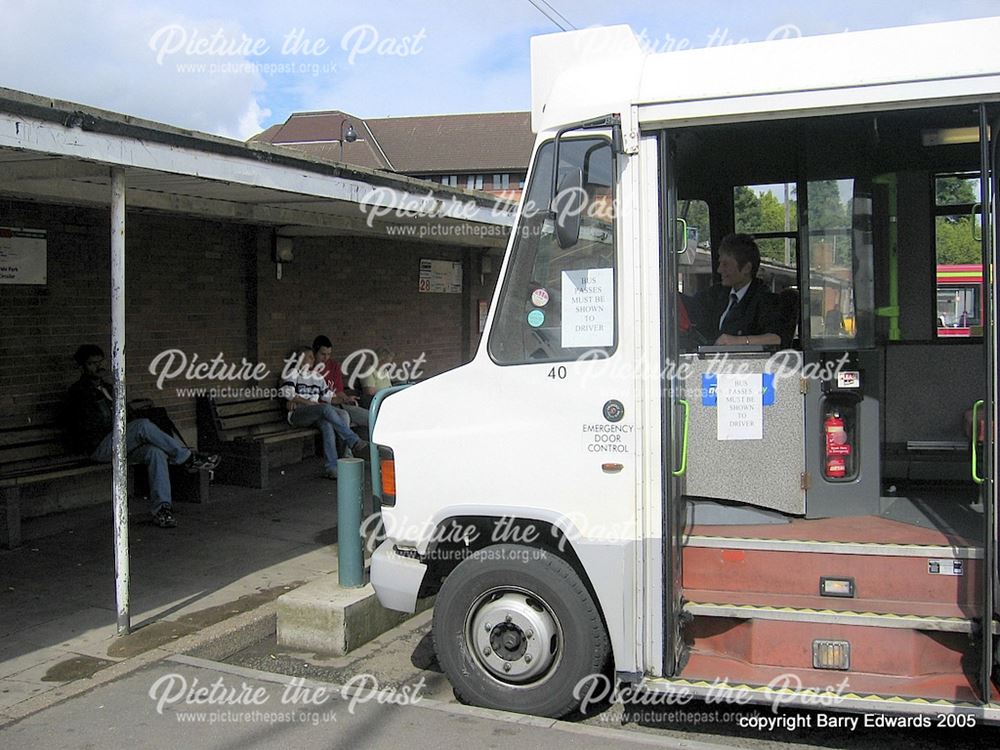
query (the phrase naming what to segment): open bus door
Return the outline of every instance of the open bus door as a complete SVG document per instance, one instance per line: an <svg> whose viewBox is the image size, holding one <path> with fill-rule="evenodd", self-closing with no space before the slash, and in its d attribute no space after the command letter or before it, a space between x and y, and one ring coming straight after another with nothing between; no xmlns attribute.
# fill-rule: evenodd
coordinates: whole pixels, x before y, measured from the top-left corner
<svg viewBox="0 0 1000 750"><path fill-rule="evenodd" d="M683 667L684 647L681 627L683 622L682 579L683 536L685 524L682 480L686 469L688 404L681 398L682 387L674 368L667 367L666 363L677 362L680 351L679 311L678 269L680 256L687 250L687 225L678 217L676 183L673 175L675 154L672 141L666 133L661 133L659 139L647 138L643 140L651 154L656 152L653 146L658 146L660 187L654 183L644 188L654 190L661 189L663 198L658 204L662 222L659 228L660 244L660 276L662 283L660 318L663 322L664 366L660 368L664 381L661 385L668 398L662 399L663 445L669 447L663 451L662 480L663 578L665 583L663 598L663 674L671 677Z"/></svg>
<svg viewBox="0 0 1000 750"><path fill-rule="evenodd" d="M923 169L900 178L908 191L933 175L936 163L958 159L966 172L974 170L975 145L956 155L923 151L915 158L905 156L904 137L944 118L965 122L969 109L942 110L673 128L659 133L660 316L663 323L663 679L651 687L693 689L728 676L766 699L772 679L791 673L817 691L847 678L853 697L837 696L838 706L868 711L943 701L959 712L978 703L995 704L996 520L996 327L994 204L985 202L997 170L987 169L997 154L982 143L984 293L988 301L983 342L958 342L948 350L930 339L932 296L909 306L899 341L899 304L881 308L896 281L897 174L923 158ZM679 274L687 295L704 285L707 268L683 266L682 201L704 197L712 216L713 238L740 227L732 186L765 184L770 181L795 185L798 218L794 235L799 327L792 352L802 374L760 379L760 433L734 440L719 414L722 373L731 381L760 372L771 352L746 345L729 351L681 333ZM924 456L922 414L945 396L962 403L973 393L986 424L976 463L979 488L970 481L967 448L956 440L955 455ZM911 238L927 213L908 193L903 211L907 243L904 261L914 267L934 257L933 236ZM839 418L852 459L836 464L827 433ZM790 142L798 147L800 168L782 172ZM899 476L894 450L902 438L909 463ZM957 381L941 376L940 360L956 368ZM937 469L942 467L965 463L954 476ZM894 311L896 326L875 319ZM959 361L973 365L979 378L958 366ZM855 148L867 136L869 152Z"/></svg>
<svg viewBox="0 0 1000 750"><path fill-rule="evenodd" d="M981 500L984 510L984 569L982 598L984 602L982 628L981 692L987 702L994 691L991 682L993 672L1000 660L1000 647L993 632L993 619L1000 598L998 591L1000 574L997 565L996 470L998 464L997 443L995 432L998 417L997 408L997 330L996 319L998 304L995 273L997 238L995 234L1000 228L996 213L998 168L1000 164L1000 151L997 146L1000 135L1000 117L992 123L992 135L986 105L980 105L979 110L981 172L980 176L983 211L982 251L983 255L983 290L984 306L983 335L986 369L986 396L983 413L984 427L982 431L985 472L973 478L980 483ZM980 426L973 420L971 437L974 468Z"/></svg>

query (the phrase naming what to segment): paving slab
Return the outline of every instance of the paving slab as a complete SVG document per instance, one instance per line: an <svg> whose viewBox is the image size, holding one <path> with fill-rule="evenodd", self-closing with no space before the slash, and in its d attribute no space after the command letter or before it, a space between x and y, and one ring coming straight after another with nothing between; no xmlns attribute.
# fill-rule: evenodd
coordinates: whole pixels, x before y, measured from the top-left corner
<svg viewBox="0 0 1000 750"><path fill-rule="evenodd" d="M318 459L274 475L271 489L264 491L213 484L211 503L201 505L178 503L175 507L180 526L165 531L152 525L142 507L134 506L129 525L131 610L134 633L121 639L117 633L114 561L110 505L69 511L50 517L24 520L25 545L15 550L0 550L0 678L18 681L4 694L3 709L11 708L40 691L53 694L85 678L77 677L93 665L118 662L143 649L165 648L199 630L258 606L288 589L336 569L336 484L318 477ZM41 680L52 667L60 667L65 683Z"/></svg>
<svg viewBox="0 0 1000 750"><path fill-rule="evenodd" d="M29 699L49 690L52 686L34 682L24 682L8 678L0 678L0 711Z"/></svg>

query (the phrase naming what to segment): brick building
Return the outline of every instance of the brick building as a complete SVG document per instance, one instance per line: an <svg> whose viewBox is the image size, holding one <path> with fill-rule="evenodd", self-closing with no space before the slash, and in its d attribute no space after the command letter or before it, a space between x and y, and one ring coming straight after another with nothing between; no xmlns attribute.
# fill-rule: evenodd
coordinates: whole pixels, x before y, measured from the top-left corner
<svg viewBox="0 0 1000 750"><path fill-rule="evenodd" d="M523 189L533 143L529 111L361 119L340 111L293 113L284 123L272 126L250 140L301 150L318 158L390 171L436 182L453 187L489 192L517 202ZM357 140L345 136L352 125Z"/></svg>
<svg viewBox="0 0 1000 750"><path fill-rule="evenodd" d="M321 332L331 337L340 358L357 349L388 346L401 361L425 356L423 375L430 376L467 362L478 344L481 301L490 299L511 216L495 213L492 199L358 166L331 165L304 154L209 136L0 88L0 228L31 229L44 234L44 275L27 283L5 277L0 290L0 430L52 422L66 388L80 375L70 358L78 344L92 342L110 352L113 291L111 230L112 174L123 173L126 187L125 288L127 398L148 397L168 409L191 444L196 443L193 388L226 384L179 376L159 386L151 365L163 351L179 350L191 364L221 355L227 363L262 362L272 374L258 385L275 388L285 355ZM26 490L26 516L106 498L106 480L67 482ZM431 192L438 207L473 205L473 219L395 214L390 199L417 206ZM423 261L454 265L462 281L448 292L420 290ZM276 239L285 240L292 256L277 263Z"/></svg>

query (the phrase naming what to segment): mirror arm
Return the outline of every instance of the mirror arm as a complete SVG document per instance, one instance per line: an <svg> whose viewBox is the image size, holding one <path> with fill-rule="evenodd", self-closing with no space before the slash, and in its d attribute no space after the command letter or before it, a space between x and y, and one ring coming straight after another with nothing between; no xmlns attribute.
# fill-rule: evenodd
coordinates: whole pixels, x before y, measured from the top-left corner
<svg viewBox="0 0 1000 750"><path fill-rule="evenodd" d="M620 114L610 114L603 117L569 124L559 129L556 134L554 142L553 164L550 183L550 211L554 217L553 202L557 193L558 185L558 176L560 149L561 141L565 133L576 130L611 128L612 132L612 149L615 154L623 153L623 144Z"/></svg>

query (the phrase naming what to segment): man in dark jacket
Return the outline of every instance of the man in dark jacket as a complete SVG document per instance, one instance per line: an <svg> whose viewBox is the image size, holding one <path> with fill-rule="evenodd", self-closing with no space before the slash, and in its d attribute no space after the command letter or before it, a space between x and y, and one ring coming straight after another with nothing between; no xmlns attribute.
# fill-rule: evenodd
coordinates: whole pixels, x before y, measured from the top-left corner
<svg viewBox="0 0 1000 750"><path fill-rule="evenodd" d="M114 418L113 408L114 398L113 387L102 378L105 356L99 346L86 344L79 347L73 358L81 370L81 378L69 388L66 405L67 426L77 451L86 455L95 461L106 463L112 460L112 429ZM168 463L185 466L189 471L208 470L218 465L219 457L195 454L182 443L164 432L147 419L136 419L126 424L125 447L129 463L144 463L147 467L154 524L164 528L177 526L172 511L171 489Z"/></svg>
<svg viewBox="0 0 1000 750"><path fill-rule="evenodd" d="M723 238L719 251L718 271L722 282L700 292L694 299L690 313L696 328L707 340L719 345L788 345L780 333L787 327L775 298L756 277L760 262L759 249L751 236L746 234L730 234Z"/></svg>

